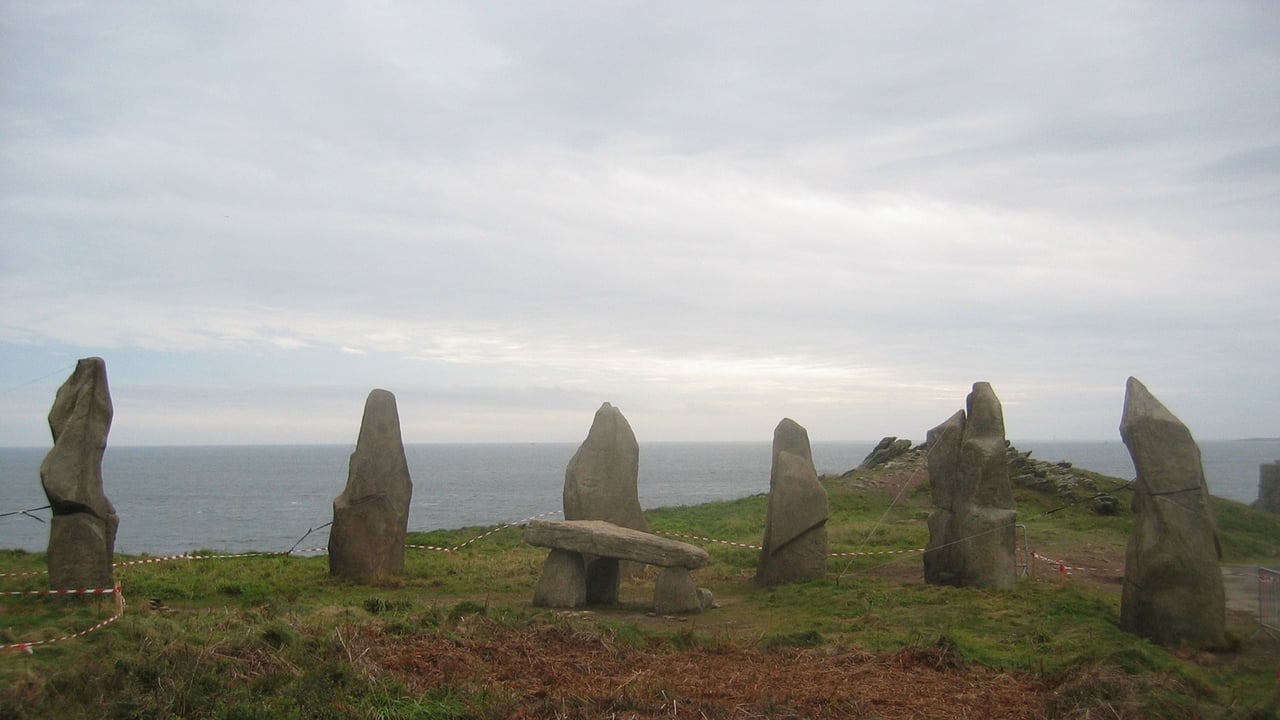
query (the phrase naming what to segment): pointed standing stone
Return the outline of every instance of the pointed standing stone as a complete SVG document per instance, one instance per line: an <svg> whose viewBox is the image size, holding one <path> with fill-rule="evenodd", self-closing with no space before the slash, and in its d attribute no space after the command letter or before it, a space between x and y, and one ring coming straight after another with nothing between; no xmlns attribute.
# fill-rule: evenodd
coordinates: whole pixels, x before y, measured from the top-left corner
<svg viewBox="0 0 1280 720"><path fill-rule="evenodd" d="M756 583L766 586L822 578L826 575L828 550L826 525L829 509L827 493L819 481L813 462L807 431L792 419L784 418L775 429L770 480L770 490L764 538L756 575Z"/></svg>
<svg viewBox="0 0 1280 720"><path fill-rule="evenodd" d="M387 390L375 389L368 395L356 447L350 458L348 482L344 490L333 502L334 514L329 543L330 575L358 582L369 582L402 574L412 485L405 455L395 397Z"/></svg>
<svg viewBox="0 0 1280 720"><path fill-rule="evenodd" d="M649 530L638 499L638 479L639 447L631 427L619 409L606 402L596 412L587 436L567 465L562 495L565 520L600 520L624 527L645 532ZM616 601L621 576L638 573L643 566L627 562L620 568L617 560L587 556L586 569L593 602Z"/></svg>
<svg viewBox="0 0 1280 720"><path fill-rule="evenodd" d="M1204 648L1221 647L1225 641L1225 593L1219 562L1221 552L1198 446L1187 428L1136 379L1128 378L1120 433L1136 469L1133 504L1134 528L1127 547L1120 622L1121 629L1164 645L1188 644Z"/></svg>
<svg viewBox="0 0 1280 720"><path fill-rule="evenodd" d="M935 511L929 518L930 539L924 558L925 579L932 584L1001 588L1013 587L1016 579L1015 554L1015 513L1008 467L1004 425L1001 405L990 384L978 381L966 399L967 412L960 411L928 433L928 465Z"/></svg>
<svg viewBox="0 0 1280 720"><path fill-rule="evenodd" d="M113 414L104 361L96 356L79 360L71 376L58 390L48 420L55 445L43 460L40 470L41 482L52 509L52 516L47 557L50 587L54 589L108 588L113 586L113 556L119 518L104 493L101 467Z"/></svg>

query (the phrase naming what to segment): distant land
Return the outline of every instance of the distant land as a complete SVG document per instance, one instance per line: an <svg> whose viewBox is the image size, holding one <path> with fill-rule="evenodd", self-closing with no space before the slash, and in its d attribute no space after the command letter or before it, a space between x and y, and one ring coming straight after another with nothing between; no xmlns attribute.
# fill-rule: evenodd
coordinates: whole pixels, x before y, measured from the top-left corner
<svg viewBox="0 0 1280 720"><path fill-rule="evenodd" d="M1237 440L1243 442L1276 442L1280 441L1280 437L1254 437L1252 438L1244 438Z"/></svg>

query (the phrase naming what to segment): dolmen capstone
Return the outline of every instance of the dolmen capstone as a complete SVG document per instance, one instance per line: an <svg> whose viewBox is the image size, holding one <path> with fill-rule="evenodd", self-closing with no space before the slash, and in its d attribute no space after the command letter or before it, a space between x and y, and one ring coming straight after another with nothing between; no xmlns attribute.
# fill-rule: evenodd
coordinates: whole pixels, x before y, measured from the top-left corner
<svg viewBox="0 0 1280 720"><path fill-rule="evenodd" d="M1186 644L1200 648L1222 647L1225 639L1225 593L1219 562L1221 553L1200 452L1189 430L1135 378L1128 378L1120 434L1132 458L1136 473L1133 502L1134 528L1127 547L1121 602L1120 626L1124 630L1163 645Z"/></svg>
<svg viewBox="0 0 1280 720"><path fill-rule="evenodd" d="M79 359L71 376L57 391L48 419L54 445L40 466L41 482L52 511L47 560L50 588L55 589L109 588L113 586L113 554L119 519L103 488L102 463L113 413L104 359L96 357Z"/></svg>
<svg viewBox="0 0 1280 720"><path fill-rule="evenodd" d="M563 512L565 520L600 520L646 533L649 529L638 499L639 447L633 431L619 409L606 402L596 412L587 436L567 465L563 490ZM614 587L615 596L620 574L632 576L643 568L633 563L603 563L597 568L592 558L587 557L587 570L593 584Z"/></svg>
<svg viewBox="0 0 1280 720"><path fill-rule="evenodd" d="M711 593L695 586L689 571L706 565L710 554L696 546L602 521L556 521L532 520L526 527L523 540L532 545L551 549L535 590L533 606L556 608L575 608L590 604L612 604L618 601L618 584L593 582L588 572L587 558L592 558L595 565L614 565L614 571L598 573L597 577L618 577L617 565L621 560L663 567L655 585L653 608L663 614L699 612L711 606Z"/></svg>
<svg viewBox="0 0 1280 720"><path fill-rule="evenodd" d="M404 449L395 396L386 390L375 389L368 396L355 450L350 457L348 481L344 490L333 502L334 515L329 538L328 553L331 575L356 582L369 582L402 575L412 486Z"/></svg>
<svg viewBox="0 0 1280 720"><path fill-rule="evenodd" d="M755 578L757 585L768 586L822 578L826 575L828 554L827 522L829 513L828 494L820 482L814 465L807 431L792 419L784 418L775 429L773 441L769 499L764 537Z"/></svg>
<svg viewBox="0 0 1280 720"><path fill-rule="evenodd" d="M928 432L927 466L931 484L932 501L936 508L928 520L930 539L924 555L924 572L926 583L1003 589L1012 587L1016 582L1015 538L1015 512L1007 457L1002 407L990 384L986 382L976 382L966 400L966 410L957 411L951 418Z"/></svg>
<svg viewBox="0 0 1280 720"><path fill-rule="evenodd" d="M1280 513L1280 460L1273 462L1259 465L1259 483L1258 498L1253 504L1254 508L1273 513Z"/></svg>

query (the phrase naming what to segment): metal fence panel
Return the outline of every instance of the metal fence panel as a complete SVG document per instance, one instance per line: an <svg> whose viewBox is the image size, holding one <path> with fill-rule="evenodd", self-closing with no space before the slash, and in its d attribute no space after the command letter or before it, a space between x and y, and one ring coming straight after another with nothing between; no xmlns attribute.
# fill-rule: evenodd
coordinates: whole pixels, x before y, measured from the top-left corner
<svg viewBox="0 0 1280 720"><path fill-rule="evenodd" d="M1262 626L1270 632L1280 634L1280 570L1258 567L1258 576L1259 619Z"/></svg>

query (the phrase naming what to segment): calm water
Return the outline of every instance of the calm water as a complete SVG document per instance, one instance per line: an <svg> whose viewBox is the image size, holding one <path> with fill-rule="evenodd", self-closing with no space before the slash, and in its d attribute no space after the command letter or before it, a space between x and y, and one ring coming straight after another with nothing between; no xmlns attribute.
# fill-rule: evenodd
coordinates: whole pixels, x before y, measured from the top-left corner
<svg viewBox="0 0 1280 720"><path fill-rule="evenodd" d="M104 486L121 519L117 548L121 553L164 555L198 549L241 550L288 550L311 529L332 520L332 500L345 487L350 446L151 447L109 447L104 462ZM409 528L419 530L497 525L560 509L564 471L578 444L424 444L405 447L414 486ZM765 443L648 443L641 446L639 487L642 506L648 508L730 499L767 492L771 445ZM1246 502L1257 498L1258 464L1280 459L1280 441L1200 443L1210 489L1214 494ZM48 448L0 448L0 513L46 505L37 470ZM1069 460L1079 466L1126 479L1134 473L1122 443L1014 443L1043 461ZM0 517L0 547L44 550L49 526L24 516ZM813 450L819 473L840 473L856 466L875 443L813 443ZM327 528L306 536L300 547L326 546ZM47 519L48 510L32 514Z"/></svg>

